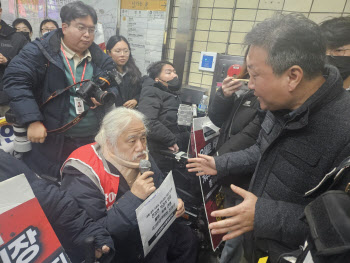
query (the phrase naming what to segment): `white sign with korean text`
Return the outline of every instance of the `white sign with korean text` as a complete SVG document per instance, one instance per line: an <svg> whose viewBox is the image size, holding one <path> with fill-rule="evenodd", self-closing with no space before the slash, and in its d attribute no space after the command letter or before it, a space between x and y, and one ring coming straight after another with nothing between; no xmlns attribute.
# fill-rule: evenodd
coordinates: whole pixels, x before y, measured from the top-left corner
<svg viewBox="0 0 350 263"><path fill-rule="evenodd" d="M178 201L174 182L172 172L170 172L165 179L159 188L148 197L136 210L136 212L139 228L144 251L144 256L146 256L158 241L168 228L169 228L176 218L175 217Z"/></svg>

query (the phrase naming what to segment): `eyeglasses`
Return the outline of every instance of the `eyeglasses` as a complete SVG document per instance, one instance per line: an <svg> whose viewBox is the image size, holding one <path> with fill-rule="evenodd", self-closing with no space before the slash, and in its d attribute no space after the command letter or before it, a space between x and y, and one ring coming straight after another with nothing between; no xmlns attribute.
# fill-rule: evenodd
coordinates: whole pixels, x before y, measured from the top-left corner
<svg viewBox="0 0 350 263"><path fill-rule="evenodd" d="M72 25L77 28L81 34L85 34L87 32L90 34L95 34L96 32L96 28L94 27L87 27L80 24L78 25Z"/></svg>
<svg viewBox="0 0 350 263"><path fill-rule="evenodd" d="M112 52L119 56L123 55L128 56L130 55L130 50L128 49L122 49L124 50L120 49L119 49L112 51Z"/></svg>
<svg viewBox="0 0 350 263"><path fill-rule="evenodd" d="M56 29L57 28L42 28L41 31L43 33L51 32L52 31Z"/></svg>
<svg viewBox="0 0 350 263"><path fill-rule="evenodd" d="M349 50L350 50L350 49L346 49L338 48L340 49L335 49L330 51L330 56L345 56L346 51Z"/></svg>

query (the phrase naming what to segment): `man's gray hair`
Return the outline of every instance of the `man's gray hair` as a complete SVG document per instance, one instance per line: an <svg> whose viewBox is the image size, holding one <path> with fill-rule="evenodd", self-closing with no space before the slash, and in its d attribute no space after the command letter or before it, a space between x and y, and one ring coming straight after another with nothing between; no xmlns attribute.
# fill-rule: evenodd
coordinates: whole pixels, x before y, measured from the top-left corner
<svg viewBox="0 0 350 263"><path fill-rule="evenodd" d="M248 46L257 46L263 48L267 51L268 55L266 63L272 67L273 71L276 75L281 75L289 68L294 65L300 66L303 70L306 78L311 79L321 74L324 68L325 63L326 45L320 29L318 25L301 14L276 14L271 18L265 20L257 25L246 35L244 44Z"/></svg>
<svg viewBox="0 0 350 263"><path fill-rule="evenodd" d="M116 147L116 143L118 138L126 129L132 120L139 120L143 122L147 132L146 123L146 119L145 115L138 111L133 109L129 109L124 107L119 107L114 109L107 114L104 117L99 131L94 140L102 147L107 144L113 147Z"/></svg>

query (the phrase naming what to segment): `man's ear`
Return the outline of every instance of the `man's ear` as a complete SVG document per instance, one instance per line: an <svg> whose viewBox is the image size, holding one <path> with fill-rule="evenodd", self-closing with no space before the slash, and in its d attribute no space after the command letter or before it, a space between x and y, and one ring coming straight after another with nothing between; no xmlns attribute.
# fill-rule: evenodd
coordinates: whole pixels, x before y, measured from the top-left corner
<svg viewBox="0 0 350 263"><path fill-rule="evenodd" d="M288 88L290 92L294 91L299 84L302 80L304 75L303 73L303 69L299 66L298 65L294 65L288 69L287 75L288 79Z"/></svg>
<svg viewBox="0 0 350 263"><path fill-rule="evenodd" d="M62 23L62 29L63 35L65 33L69 25L66 23Z"/></svg>
<svg viewBox="0 0 350 263"><path fill-rule="evenodd" d="M155 82L159 82L160 79L159 78L155 78Z"/></svg>

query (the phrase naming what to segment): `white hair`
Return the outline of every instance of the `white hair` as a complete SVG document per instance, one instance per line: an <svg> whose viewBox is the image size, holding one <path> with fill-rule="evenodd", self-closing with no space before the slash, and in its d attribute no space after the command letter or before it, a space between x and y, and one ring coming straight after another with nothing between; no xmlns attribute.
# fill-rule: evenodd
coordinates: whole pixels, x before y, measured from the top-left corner
<svg viewBox="0 0 350 263"><path fill-rule="evenodd" d="M98 133L95 138L95 140L102 148L107 144L112 147L116 147L116 143L118 138L126 129L132 120L140 120L145 126L147 133L146 123L146 119L145 115L138 111L133 109L129 109L124 107L119 107L112 110L106 114L102 121L100 129Z"/></svg>

